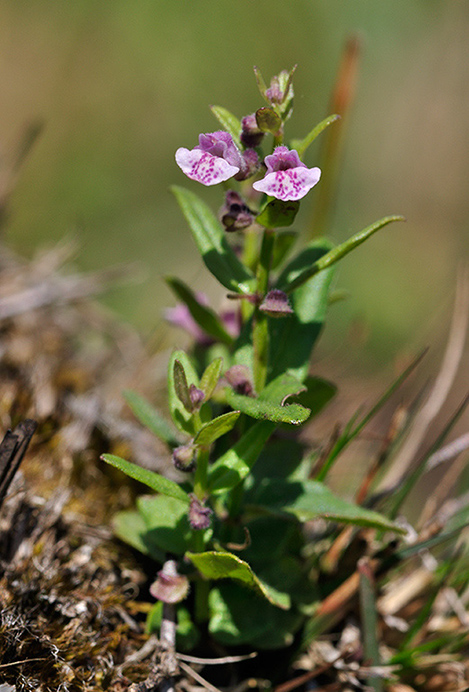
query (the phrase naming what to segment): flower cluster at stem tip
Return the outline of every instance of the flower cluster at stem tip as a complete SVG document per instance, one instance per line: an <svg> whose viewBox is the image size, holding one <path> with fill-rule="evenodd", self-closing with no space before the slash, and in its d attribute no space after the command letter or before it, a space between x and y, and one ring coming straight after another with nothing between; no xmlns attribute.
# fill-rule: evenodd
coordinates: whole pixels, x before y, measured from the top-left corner
<svg viewBox="0 0 469 692"><path fill-rule="evenodd" d="M243 153L239 151L229 133L221 131L199 135L199 145L191 150L181 147L176 151L176 162L184 173L191 179L208 186L224 182L232 178L243 180L257 172L259 168L257 153L252 149L247 149ZM253 183L253 189L283 201L295 201L304 197L319 181L321 172L317 167L309 168L300 160L298 152L285 146L277 146L271 154L265 157L266 174L263 179Z"/></svg>
<svg viewBox="0 0 469 692"><path fill-rule="evenodd" d="M317 167L309 168L301 161L298 152L283 145L283 124L291 113L293 95L291 80L295 67L290 74L282 72L279 76L273 78L270 89L261 89L262 94L269 104L269 108L260 108L256 113L245 116L241 121L240 128L239 148L230 133L222 130L199 135L199 144L192 149L181 147L175 153L176 162L186 176L206 186L211 186L232 179L243 181L264 171L264 177L255 181L252 186L254 190L284 202L301 200L319 181L322 172ZM266 132L274 135L276 145L272 152L261 161L258 148ZM237 221L227 230L237 230Z"/></svg>

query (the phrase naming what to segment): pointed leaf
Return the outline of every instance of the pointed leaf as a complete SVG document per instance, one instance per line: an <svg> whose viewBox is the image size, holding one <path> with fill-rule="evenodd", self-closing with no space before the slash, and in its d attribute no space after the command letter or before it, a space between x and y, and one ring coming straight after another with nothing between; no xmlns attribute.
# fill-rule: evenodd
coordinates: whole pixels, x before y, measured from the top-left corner
<svg viewBox="0 0 469 692"><path fill-rule="evenodd" d="M241 126L241 121L234 115L224 107L211 105L210 108L212 112L222 126L231 136L234 142L238 148L241 148L240 136L242 127Z"/></svg>
<svg viewBox="0 0 469 692"><path fill-rule="evenodd" d="M209 551L202 553L186 553L186 557L192 562L205 578L215 580L229 578L242 583L264 597L272 604L282 609L289 610L291 602L287 594L279 592L263 582L256 576L248 564L235 555L227 552L221 552Z"/></svg>
<svg viewBox="0 0 469 692"><path fill-rule="evenodd" d="M174 389L179 400L183 405L187 412L193 413L193 406L190 397L188 384L183 365L178 359L175 359L173 365L173 373Z"/></svg>
<svg viewBox="0 0 469 692"><path fill-rule="evenodd" d="M330 267L350 252L361 244L379 230L390 223L397 221L405 221L404 216L393 216L385 217L364 229L330 251L315 262L310 267L295 275L288 277L288 283L280 289L288 293L305 283L309 279L318 273Z"/></svg>
<svg viewBox="0 0 469 692"><path fill-rule="evenodd" d="M260 92L263 97L267 102L268 103L270 103L266 96L266 92L267 88L266 84L260 71L257 67L258 66L254 66L253 70L254 70L256 81Z"/></svg>
<svg viewBox="0 0 469 692"><path fill-rule="evenodd" d="M231 430L234 426L240 414L240 411L232 411L218 417L203 425L202 427L194 439L194 444L205 447L210 445L217 439Z"/></svg>
<svg viewBox="0 0 469 692"><path fill-rule="evenodd" d="M275 424L269 421L259 421L246 432L237 443L216 461L209 470L209 488L211 494L217 494L230 490L242 481L249 473L268 439L275 429Z"/></svg>
<svg viewBox="0 0 469 692"><path fill-rule="evenodd" d="M113 466L117 468L130 477L148 486L157 492L174 498L188 505L190 501L189 495L175 482L158 474L112 454L103 454L101 459Z"/></svg>
<svg viewBox="0 0 469 692"><path fill-rule="evenodd" d="M206 368L200 380L200 389L205 393L205 401L208 401L211 397L217 385L220 378L223 367L223 357L217 357Z"/></svg>
<svg viewBox="0 0 469 692"><path fill-rule="evenodd" d="M193 193L183 188L172 186L172 190L191 229L194 239L205 264L209 270L221 284L228 289L237 293L250 293L253 276L242 264L226 240L225 234L220 224L208 206Z"/></svg>
<svg viewBox="0 0 469 692"><path fill-rule="evenodd" d="M340 119L340 115L336 114L327 117L317 125L301 140L292 140L290 147L296 150L301 159L307 149L314 141L320 133L326 129L332 123Z"/></svg>
<svg viewBox="0 0 469 692"><path fill-rule="evenodd" d="M226 330L221 320L215 311L199 302L194 291L183 282L174 277L169 276L164 279L175 294L187 307L193 319L201 328L205 332L216 340L229 345L233 344L233 339Z"/></svg>
<svg viewBox="0 0 469 692"><path fill-rule="evenodd" d="M303 522L319 518L323 518L343 523L374 527L403 533L403 530L385 517L376 512L368 510L340 498L320 482L310 480L289 482L281 479L265 479L253 496L253 504L259 508L263 507L267 512L289 514L295 516L299 521Z"/></svg>
<svg viewBox="0 0 469 692"><path fill-rule="evenodd" d="M183 432L185 432L192 436L195 431L193 427L193 415L186 408L180 399L176 389L175 372L175 364L177 360L182 367L187 386L193 384L198 387L199 382L197 374L190 360L185 352L181 350L173 352L168 365L168 402L171 416L175 425ZM180 369L176 366L178 373Z"/></svg>
<svg viewBox="0 0 469 692"><path fill-rule="evenodd" d="M156 409L147 402L144 398L134 391L128 390L123 392L124 398L130 407L136 418L154 434L168 445L172 447L180 444L177 431L173 428L171 424L162 417Z"/></svg>

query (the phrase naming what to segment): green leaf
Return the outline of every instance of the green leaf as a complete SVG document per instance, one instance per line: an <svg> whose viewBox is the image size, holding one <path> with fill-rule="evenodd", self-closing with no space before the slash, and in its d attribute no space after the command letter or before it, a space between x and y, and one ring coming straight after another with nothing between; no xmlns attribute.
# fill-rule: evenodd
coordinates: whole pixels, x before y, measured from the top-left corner
<svg viewBox="0 0 469 692"><path fill-rule="evenodd" d="M303 284L318 273L330 267L357 247L379 230L390 223L397 221L405 221L405 217L396 215L383 218L359 232L340 245L334 248L317 260L308 268L299 273L294 276L289 276L287 285L278 286L288 294Z"/></svg>
<svg viewBox="0 0 469 692"><path fill-rule="evenodd" d="M211 467L209 471L209 488L211 494L218 494L230 490L246 478L262 450L266 442L275 429L275 424L269 421L259 421L248 430L235 445L219 458Z"/></svg>
<svg viewBox="0 0 469 692"><path fill-rule="evenodd" d="M211 589L209 597L210 620L209 625L209 631L214 638L223 644L230 646L244 644L248 644L258 649L284 649L293 643L294 635L301 625L304 619L302 615L294 608L287 611L274 607L265 599L260 600L258 596L234 582L221 582L219 586Z"/></svg>
<svg viewBox="0 0 469 692"><path fill-rule="evenodd" d="M270 198L270 200L255 219L262 226L270 229L282 227L287 227L293 224L300 206L300 202L296 201L287 201L287 202L276 199Z"/></svg>
<svg viewBox="0 0 469 692"><path fill-rule="evenodd" d="M287 370L294 375L302 382L308 374L311 353L315 343L321 331L327 311L329 290L333 274L332 268L311 279L292 293L291 301L294 312L287 320L269 320L272 370L269 374L270 378L274 378ZM314 261L326 254L331 247L329 240L319 239L307 247L309 262ZM295 260L286 268L295 266Z"/></svg>
<svg viewBox="0 0 469 692"><path fill-rule="evenodd" d="M258 128L263 132L269 133L277 137L282 132L282 119L271 107L261 107L256 111L255 115Z"/></svg>
<svg viewBox="0 0 469 692"><path fill-rule="evenodd" d="M124 398L138 420L154 434L168 445L173 447L180 444L177 431L173 428L171 424L167 421L141 396L135 392L130 390L123 391Z"/></svg>
<svg viewBox="0 0 469 692"><path fill-rule="evenodd" d="M297 231L287 230L289 231L277 232L275 235L275 242L271 265L271 269L274 270L282 263L290 251L298 236Z"/></svg>
<svg viewBox="0 0 469 692"><path fill-rule="evenodd" d="M301 140L292 140L290 147L298 152L300 158L302 158L308 147L312 144L319 134L320 134L332 123L340 119L340 115L335 114L327 117L317 125Z"/></svg>
<svg viewBox="0 0 469 692"><path fill-rule="evenodd" d="M157 492L174 498L189 505L190 499L187 493L176 483L164 477L159 474L132 463L112 454L104 454L100 458L107 463L117 468L130 477L148 486Z"/></svg>
<svg viewBox="0 0 469 692"><path fill-rule="evenodd" d="M238 410L255 419L271 421L278 424L282 423L286 423L294 425L299 425L305 422L308 418L310 414L310 410L298 404L277 405L259 398L254 398L234 393L233 389L226 387L225 392L226 400L231 407Z"/></svg>
<svg viewBox="0 0 469 692"><path fill-rule="evenodd" d="M188 548L192 533L188 518L188 510L187 505L172 497L160 494L155 496L151 495L140 496L137 500L137 508L145 523L146 533L142 538L144 542L157 547L165 554L169 552L182 556Z"/></svg>
<svg viewBox="0 0 469 692"><path fill-rule="evenodd" d="M268 600L273 605L285 610L289 609L291 604L290 598L287 594L279 592L266 584L255 575L248 563L231 553L225 552L208 551L201 553L186 553L186 558L190 560L205 578L215 580L229 578L234 580L240 582Z"/></svg>
<svg viewBox="0 0 469 692"><path fill-rule="evenodd" d="M259 400L264 400L273 404L281 405L283 406L289 397L296 396L305 391L305 386L293 375L289 373L283 373L267 384L259 396Z"/></svg>
<svg viewBox="0 0 469 692"><path fill-rule="evenodd" d="M205 264L209 270L222 285L233 292L249 294L252 290L253 275L242 264L228 243L223 229L209 207L193 193L181 187L173 186L172 190L191 229L196 244Z"/></svg>
<svg viewBox="0 0 469 692"><path fill-rule="evenodd" d="M267 87L260 71L256 66L253 67L257 84L260 92L264 99L270 104L270 101L267 99L266 94Z"/></svg>
<svg viewBox="0 0 469 692"><path fill-rule="evenodd" d="M211 397L217 385L220 378L223 367L223 357L217 357L206 368L200 380L200 389L205 393L205 401L208 401Z"/></svg>
<svg viewBox="0 0 469 692"><path fill-rule="evenodd" d="M205 332L216 340L229 345L233 344L233 339L226 330L221 320L215 311L208 307L200 303L192 289L183 282L174 277L169 276L164 279L175 294L187 307L193 319L201 328Z"/></svg>
<svg viewBox="0 0 469 692"><path fill-rule="evenodd" d="M309 417L310 411L301 405L297 404L287 404L286 400L291 396L295 396L304 391L304 387L300 381L289 373L283 373L265 387L257 399L252 397L236 394L229 386L225 390L225 399L233 407L254 418L265 420L270 420L277 423L301 424Z"/></svg>
<svg viewBox="0 0 469 692"><path fill-rule="evenodd" d="M194 440L194 444L204 447L211 445L218 438L232 430L240 414L240 411L232 411L218 417L203 425L197 434Z"/></svg>
<svg viewBox="0 0 469 692"><path fill-rule="evenodd" d="M324 238L314 240L309 243L294 257L289 261L280 274L276 283L276 287L281 290L285 290L288 285L301 274L306 271L318 261L329 253L334 247L330 241Z"/></svg>
<svg viewBox="0 0 469 692"><path fill-rule="evenodd" d="M376 512L368 510L337 497L334 493L321 483L311 480L290 482L279 479L265 479L253 495L252 501L253 505L270 513L280 513L288 515L292 515L302 522L323 518L343 523L352 524L359 526L368 526L403 533L403 530L391 521Z"/></svg>
<svg viewBox="0 0 469 692"><path fill-rule="evenodd" d="M220 106L211 105L210 108L212 112L224 129L231 135L234 142L238 148L241 148L240 134L242 129L241 122L238 118L225 108Z"/></svg>
<svg viewBox="0 0 469 692"><path fill-rule="evenodd" d="M178 361L182 368L187 387L193 383L198 388L199 380L197 374L190 360L184 351L180 350L174 352L171 357L168 366L168 402L172 420L179 430L187 433L192 436L195 432L193 426L193 414L189 412L180 399L181 389L181 382L176 383L175 374L175 367L179 373L179 366L175 366ZM180 389L178 394L177 387Z"/></svg>
<svg viewBox="0 0 469 692"><path fill-rule="evenodd" d="M183 365L178 359L175 359L173 363L173 376L174 388L176 395L188 413L193 414L193 406L190 397L188 384Z"/></svg>
<svg viewBox="0 0 469 692"><path fill-rule="evenodd" d="M148 539L147 534L147 529L144 518L138 511L132 510L125 510L115 514L112 519L112 525L114 533L118 538L143 554L148 555L157 561L163 563L165 559L165 554L157 545L153 545Z"/></svg>

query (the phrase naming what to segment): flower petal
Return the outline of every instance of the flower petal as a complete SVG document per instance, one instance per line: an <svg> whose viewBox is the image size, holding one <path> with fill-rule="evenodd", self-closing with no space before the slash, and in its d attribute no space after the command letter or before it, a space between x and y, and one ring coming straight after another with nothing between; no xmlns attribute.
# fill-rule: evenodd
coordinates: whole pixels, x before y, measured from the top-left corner
<svg viewBox="0 0 469 692"><path fill-rule="evenodd" d="M232 165L222 158L197 149L189 150L185 148L179 148L176 152L175 158L178 165L189 178L208 186L214 185L221 182L228 180L239 172L240 168Z"/></svg>
<svg viewBox="0 0 469 692"><path fill-rule="evenodd" d="M319 181L321 174L320 169L316 167L311 169L300 167L269 173L260 181L253 184L253 188L259 192L263 192L282 201L293 201L298 200L305 196L312 187Z"/></svg>

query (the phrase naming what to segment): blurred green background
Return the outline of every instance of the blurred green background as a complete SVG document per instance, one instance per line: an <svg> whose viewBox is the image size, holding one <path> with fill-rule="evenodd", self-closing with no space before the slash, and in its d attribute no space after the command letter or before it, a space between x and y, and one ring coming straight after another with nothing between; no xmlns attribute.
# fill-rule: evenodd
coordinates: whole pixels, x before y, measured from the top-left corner
<svg viewBox="0 0 469 692"><path fill-rule="evenodd" d="M197 0L191 3L174 0L1 0L0 5L0 154L7 156L26 123L40 117L46 126L22 173L10 205L7 241L25 255L70 234L80 239L78 265L88 270L136 259L143 263L145 280L141 284L113 290L105 301L149 335L161 325L161 309L172 301L160 278L165 273L175 273L202 291L207 288L207 274L196 257L190 234L167 186L174 183L187 185L218 207L221 201L220 190L205 189L186 179L173 162L178 146L194 147L199 133L218 129L208 104L224 105L241 117L262 105L251 68L258 64L266 79L297 62L295 111L286 135L300 137L328 113L328 100L346 36L358 31L364 45L356 98L350 121L336 210L329 233L338 242L384 215L405 214L408 223L389 226L343 262L335 285L350 292L350 299L333 307L325 341L333 348L345 338L357 347L357 363L376 365L443 335L449 321L457 265L467 253L469 154L469 4L461 0L290 0ZM207 289L216 303L224 294L210 283ZM318 150L312 147L306 163L315 166Z"/></svg>

